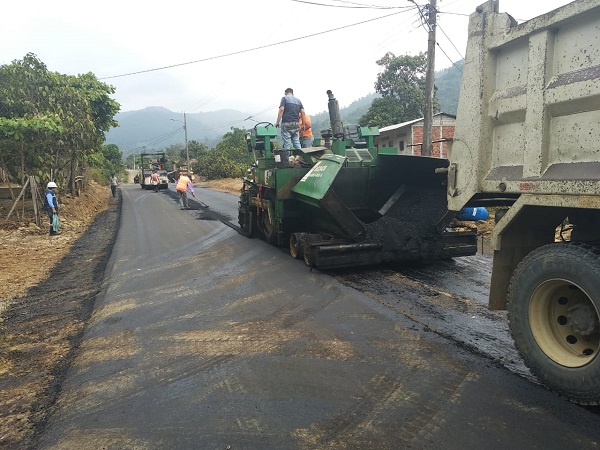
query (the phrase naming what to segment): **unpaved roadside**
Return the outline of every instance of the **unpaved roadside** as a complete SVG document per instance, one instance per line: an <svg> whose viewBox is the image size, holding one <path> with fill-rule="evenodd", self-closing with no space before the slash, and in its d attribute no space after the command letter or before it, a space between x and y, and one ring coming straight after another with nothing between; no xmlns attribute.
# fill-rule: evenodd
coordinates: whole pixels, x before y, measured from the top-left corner
<svg viewBox="0 0 600 450"><path fill-rule="evenodd" d="M117 233L120 210L120 197L113 199L108 188L93 184L77 198L62 197L61 219L63 223L61 236L48 237L45 228L39 228L27 220L6 224L0 231L0 375L0 449L28 449L34 447L37 434L43 429L49 409L60 391L60 385L92 311L96 297L101 291L105 268ZM238 194L242 180L231 179L201 183L202 186Z"/></svg>
<svg viewBox="0 0 600 450"><path fill-rule="evenodd" d="M61 381L69 365L92 310L97 295L101 292L104 272L117 232L121 201L111 201L105 210L96 215L88 229L73 242L61 243L68 248L53 253L53 246L45 246L38 251L47 263L59 259L47 278L24 293L11 300L3 314L0 326L0 437L0 448L15 449L26 449L34 447L37 433L42 429L47 418L48 409L59 393ZM35 268L35 255L29 260L31 268ZM56 257L66 249L66 257ZM38 271L44 272L43 265Z"/></svg>

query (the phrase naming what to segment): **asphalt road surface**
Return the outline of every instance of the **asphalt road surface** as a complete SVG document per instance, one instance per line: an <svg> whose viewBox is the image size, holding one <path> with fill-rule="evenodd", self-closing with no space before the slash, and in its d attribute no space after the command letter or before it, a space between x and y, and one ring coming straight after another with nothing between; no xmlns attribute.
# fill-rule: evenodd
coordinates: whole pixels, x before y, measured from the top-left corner
<svg viewBox="0 0 600 450"><path fill-rule="evenodd" d="M432 265L387 267L327 273L309 270L303 263L260 240L244 238L222 221L236 223L237 197L198 188L196 195L211 207L181 211L172 192L156 193L125 185L120 229L107 272L104 288L40 441L39 448L84 449L440 449L484 448L489 449L594 449L600 444L600 416L596 410L574 406L538 385L523 366L507 334L504 314L487 311L484 306L489 282L489 260L481 255Z"/></svg>

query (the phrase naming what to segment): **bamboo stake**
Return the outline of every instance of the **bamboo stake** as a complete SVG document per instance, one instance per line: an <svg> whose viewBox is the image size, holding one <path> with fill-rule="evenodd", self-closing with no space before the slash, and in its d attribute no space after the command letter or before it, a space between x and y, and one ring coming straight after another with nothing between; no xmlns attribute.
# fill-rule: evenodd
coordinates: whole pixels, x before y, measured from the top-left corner
<svg viewBox="0 0 600 450"><path fill-rule="evenodd" d="M19 200L20 200L24 193L26 189L29 184L29 179L27 179L19 195L15 201L5 220L6 222L9 219L13 211L17 205Z"/></svg>

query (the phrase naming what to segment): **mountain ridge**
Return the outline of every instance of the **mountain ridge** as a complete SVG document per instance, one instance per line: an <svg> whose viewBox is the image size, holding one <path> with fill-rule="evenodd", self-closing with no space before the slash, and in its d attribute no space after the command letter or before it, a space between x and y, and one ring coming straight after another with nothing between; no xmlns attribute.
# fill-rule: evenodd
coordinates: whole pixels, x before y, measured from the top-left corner
<svg viewBox="0 0 600 450"><path fill-rule="evenodd" d="M106 135L106 144L116 144L124 155L164 149L172 145L185 143L184 120L184 113L171 111L161 106L150 106L139 110L120 112L114 117L120 126L112 129ZM251 114L232 109L223 109L209 112L185 113L188 142L194 140L213 148L221 141L223 135L233 128L250 128L248 124ZM453 67L437 72L435 82L441 111L455 115L457 109L463 61L460 61ZM369 93L340 109L341 120L346 123L358 123L361 116L366 113L374 99L381 96L376 93ZM317 136L320 131L330 127L328 111L311 114L313 133ZM251 118L254 122L271 122L273 118L264 114Z"/></svg>

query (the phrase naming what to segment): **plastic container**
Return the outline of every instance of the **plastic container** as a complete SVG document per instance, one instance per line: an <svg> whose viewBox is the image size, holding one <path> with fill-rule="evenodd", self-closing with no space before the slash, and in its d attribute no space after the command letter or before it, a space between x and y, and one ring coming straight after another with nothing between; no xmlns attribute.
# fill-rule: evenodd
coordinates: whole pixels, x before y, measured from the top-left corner
<svg viewBox="0 0 600 450"><path fill-rule="evenodd" d="M489 216L487 209L482 207L466 207L461 210L457 216L457 219L465 221L472 221L487 220Z"/></svg>

